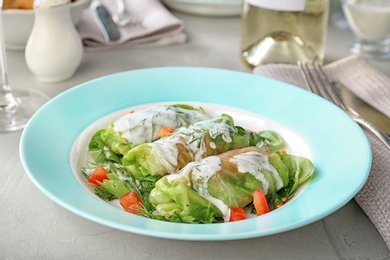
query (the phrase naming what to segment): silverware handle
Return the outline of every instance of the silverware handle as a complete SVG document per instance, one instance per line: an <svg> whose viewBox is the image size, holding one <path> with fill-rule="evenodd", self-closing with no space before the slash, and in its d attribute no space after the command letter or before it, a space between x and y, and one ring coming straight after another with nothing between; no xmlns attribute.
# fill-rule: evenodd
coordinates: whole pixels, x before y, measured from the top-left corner
<svg viewBox="0 0 390 260"><path fill-rule="evenodd" d="M390 137L385 133L381 130L368 121L361 117L356 116L352 116L353 120L370 131L376 136L386 145L389 150L390 148Z"/></svg>

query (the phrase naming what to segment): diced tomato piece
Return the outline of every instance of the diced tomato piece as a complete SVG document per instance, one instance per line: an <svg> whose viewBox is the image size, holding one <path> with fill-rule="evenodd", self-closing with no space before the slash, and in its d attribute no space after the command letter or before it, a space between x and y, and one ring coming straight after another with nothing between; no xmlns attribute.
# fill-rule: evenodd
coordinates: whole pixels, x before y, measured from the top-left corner
<svg viewBox="0 0 390 260"><path fill-rule="evenodd" d="M121 196L120 200L120 204L121 204L125 211L135 214L139 214L141 211L142 207L142 203L141 201L135 192L132 191L128 193Z"/></svg>
<svg viewBox="0 0 390 260"><path fill-rule="evenodd" d="M97 182L102 182L106 179L109 179L107 175L108 175L108 171L103 167L101 166L97 166L93 173L88 177L88 182L93 184L99 187L100 187L100 184Z"/></svg>
<svg viewBox="0 0 390 260"><path fill-rule="evenodd" d="M167 136L175 131L173 128L166 126L168 127L164 127L158 130L158 135L161 139L162 138Z"/></svg>
<svg viewBox="0 0 390 260"><path fill-rule="evenodd" d="M263 191L261 188L259 188L252 193L253 198L253 202L256 212L256 214L257 216L270 212L269 206L267 200Z"/></svg>
<svg viewBox="0 0 390 260"><path fill-rule="evenodd" d="M239 208L230 208L230 220L229 220L230 222L235 221L244 220L246 218L246 214L244 210L245 209Z"/></svg>

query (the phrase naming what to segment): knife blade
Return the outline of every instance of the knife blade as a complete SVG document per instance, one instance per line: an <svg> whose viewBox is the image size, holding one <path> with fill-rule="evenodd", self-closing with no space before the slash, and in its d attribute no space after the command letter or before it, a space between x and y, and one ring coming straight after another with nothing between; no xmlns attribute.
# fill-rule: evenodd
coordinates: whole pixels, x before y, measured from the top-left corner
<svg viewBox="0 0 390 260"><path fill-rule="evenodd" d="M92 13L95 20L102 34L105 41L106 42L114 42L120 39L121 35L119 30L115 23L114 22L111 15L106 7L98 0L93 0L90 7L92 9Z"/></svg>
<svg viewBox="0 0 390 260"><path fill-rule="evenodd" d="M343 101L357 112L364 118L379 128L388 135L390 136L390 118L380 111L375 108L371 105L366 102L339 82L331 82L336 92Z"/></svg>

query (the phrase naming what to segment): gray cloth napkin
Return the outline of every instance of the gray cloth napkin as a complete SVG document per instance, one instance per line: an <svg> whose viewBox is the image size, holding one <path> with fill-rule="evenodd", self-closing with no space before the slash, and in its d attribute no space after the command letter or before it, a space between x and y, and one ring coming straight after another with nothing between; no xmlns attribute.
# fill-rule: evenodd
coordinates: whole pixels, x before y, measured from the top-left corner
<svg viewBox="0 0 390 260"><path fill-rule="evenodd" d="M113 42L105 42L104 37L94 19L91 7L85 10L81 19L77 26L77 29L80 35L86 50L104 50L134 47L145 47L160 46L178 43L182 43L186 41L186 35L184 32L184 23L173 15L157 0L125 0L124 3L127 11L138 18L141 22L127 25L122 27L118 27L121 35L120 40ZM115 1L110 0L101 0L100 2L107 8L111 15L119 12Z"/></svg>
<svg viewBox="0 0 390 260"><path fill-rule="evenodd" d="M365 212L382 236L390 250L390 150L373 135L366 130L365 132L371 144L373 156L372 167L367 181L364 186L355 197L356 201ZM361 57L357 55L350 56L325 66L324 70L331 80L338 81L348 88L364 100L385 114L390 117L390 78L377 70ZM253 72L256 74L276 79L298 86L305 88L305 82L298 67L294 65L280 64L270 64L256 67Z"/></svg>

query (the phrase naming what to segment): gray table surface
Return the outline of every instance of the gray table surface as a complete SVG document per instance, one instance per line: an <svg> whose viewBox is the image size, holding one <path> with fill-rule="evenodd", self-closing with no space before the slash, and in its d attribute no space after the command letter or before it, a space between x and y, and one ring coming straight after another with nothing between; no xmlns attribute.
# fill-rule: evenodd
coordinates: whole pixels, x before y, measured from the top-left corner
<svg viewBox="0 0 390 260"><path fill-rule="evenodd" d="M0 259L191 259L258 259L262 258L275 259L390 259L390 251L373 225L354 200L324 219L298 229L274 235L246 240L211 242L201 241L180 241L149 237L120 231L98 224L74 214L53 202L37 189L24 172L19 157L19 144L21 132L0 134ZM174 13L185 22L188 41L184 44L163 47L105 52L85 53L82 63L75 76L66 81L53 84L41 83L26 67L23 52L7 51L9 79L13 88L30 88L42 91L53 97L85 81L112 73L143 68L166 66L192 66L213 67L252 72L241 63L239 55L240 21L239 17L221 18L201 17ZM330 62L348 55L347 45L354 39L351 34L330 24L327 43L326 62ZM390 75L390 61L373 62L381 70Z"/></svg>

